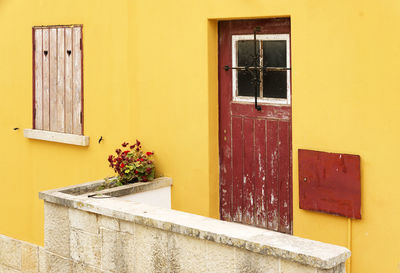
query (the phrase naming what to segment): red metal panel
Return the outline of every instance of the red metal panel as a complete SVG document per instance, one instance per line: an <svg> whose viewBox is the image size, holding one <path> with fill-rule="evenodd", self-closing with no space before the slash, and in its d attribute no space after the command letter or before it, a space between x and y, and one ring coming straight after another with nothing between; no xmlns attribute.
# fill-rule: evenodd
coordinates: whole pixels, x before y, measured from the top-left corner
<svg viewBox="0 0 400 273"><path fill-rule="evenodd" d="M243 156L243 193L242 222L246 224L254 224L254 218L253 189L255 180L254 177L255 172L254 155L254 120L246 118L243 121L243 147L244 151Z"/></svg>
<svg viewBox="0 0 400 273"><path fill-rule="evenodd" d="M298 154L299 158L299 182L300 208L310 210L324 212L359 219L361 218L361 193L360 170L360 157L356 155L320 152L300 149Z"/></svg>
<svg viewBox="0 0 400 273"><path fill-rule="evenodd" d="M254 204L255 210L254 214L255 220L255 224L260 227L266 227L267 217L266 191L265 187L266 181L266 134L265 132L266 128L265 123L266 125L266 120L255 120L255 165L254 169L256 173L255 177L254 186Z"/></svg>

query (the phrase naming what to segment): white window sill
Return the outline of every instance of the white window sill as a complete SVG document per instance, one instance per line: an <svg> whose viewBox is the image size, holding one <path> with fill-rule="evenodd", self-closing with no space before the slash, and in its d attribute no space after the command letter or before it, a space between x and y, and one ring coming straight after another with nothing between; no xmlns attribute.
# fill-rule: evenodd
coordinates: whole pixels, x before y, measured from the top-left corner
<svg viewBox="0 0 400 273"><path fill-rule="evenodd" d="M32 129L24 129L24 135L26 138L33 139L42 140L61 143L76 145L83 146L88 146L89 144L89 137L87 136L71 134L63 133L48 131Z"/></svg>

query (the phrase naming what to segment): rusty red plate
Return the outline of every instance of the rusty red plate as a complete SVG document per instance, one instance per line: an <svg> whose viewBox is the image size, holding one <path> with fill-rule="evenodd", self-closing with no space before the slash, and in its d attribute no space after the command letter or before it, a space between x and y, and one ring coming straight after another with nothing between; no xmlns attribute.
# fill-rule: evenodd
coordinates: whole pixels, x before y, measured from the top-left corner
<svg viewBox="0 0 400 273"><path fill-rule="evenodd" d="M348 154L331 153L309 150L298 149L299 175L299 197L301 209L323 212L352 218L361 219L361 192L360 169L360 156Z"/></svg>

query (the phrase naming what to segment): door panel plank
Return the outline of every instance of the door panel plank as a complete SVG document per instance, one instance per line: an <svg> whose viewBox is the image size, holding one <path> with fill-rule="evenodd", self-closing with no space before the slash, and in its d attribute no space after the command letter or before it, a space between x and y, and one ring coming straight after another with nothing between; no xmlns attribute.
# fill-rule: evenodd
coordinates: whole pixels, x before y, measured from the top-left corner
<svg viewBox="0 0 400 273"><path fill-rule="evenodd" d="M232 115L240 115L253 118L275 119L284 120L290 120L291 114L290 106L278 106L266 105L262 105L261 111L257 111L254 106L254 103L243 103L231 102Z"/></svg>
<svg viewBox="0 0 400 273"><path fill-rule="evenodd" d="M290 197L290 164L289 133L289 123L280 121L278 125L279 144L278 148L279 160L279 176L279 210L280 220L279 231L281 232L290 233L290 205L289 201Z"/></svg>
<svg viewBox="0 0 400 273"><path fill-rule="evenodd" d="M243 149L242 118L232 117L232 135L239 136L232 139L232 160L233 166L232 170L233 176L232 182L233 186L232 189L233 196L232 201L232 209L233 207L232 216L232 220L236 222L242 222L243 200L242 201L243 183Z"/></svg>
<svg viewBox="0 0 400 273"><path fill-rule="evenodd" d="M242 198L243 202L242 213L242 222L246 224L252 224L254 221L254 188L255 177L254 150L255 148L254 143L254 120L246 118L243 121L243 148L244 152L243 157L243 193Z"/></svg>
<svg viewBox="0 0 400 273"><path fill-rule="evenodd" d="M65 132L72 134L72 110L73 112L72 101L72 62L73 57L72 54L72 28L65 28L65 52L66 50L65 59Z"/></svg>
<svg viewBox="0 0 400 273"><path fill-rule="evenodd" d="M35 62L35 106L34 104L35 110L35 129L43 130L43 103L42 105L43 99L43 81L42 76L43 76L42 72L43 46L42 48L43 40L43 33L42 29L34 29L35 56L34 54Z"/></svg>
<svg viewBox="0 0 400 273"><path fill-rule="evenodd" d="M255 173L254 190L254 194L255 224L260 227L266 227L267 217L266 191L265 189L266 181L266 125L265 127L266 121L258 119L255 122L255 168L254 166Z"/></svg>
<svg viewBox="0 0 400 273"><path fill-rule="evenodd" d="M232 135L231 116L224 114L219 116L219 143L220 165L220 211L221 219L229 221L233 221L232 203L233 195L233 187L232 180L233 182L232 161ZM226 97L230 98L232 94L219 93L219 109L220 113L224 112L229 109L230 99L226 99ZM229 48L229 35L225 32L224 34L220 33L219 40L225 40L228 42L223 45ZM230 51L226 50L219 53L219 61L222 58L229 58ZM219 68L219 75L223 77L223 69L221 65ZM230 82L223 83L231 86ZM219 80L219 85L221 88L221 83ZM222 99L221 95L225 96Z"/></svg>
<svg viewBox="0 0 400 273"><path fill-rule="evenodd" d="M49 40L49 29L43 29L43 53L42 51L43 57L43 96L42 101L43 113L42 111L43 119L43 130L49 130L50 128L50 73L49 71L50 67Z"/></svg>
<svg viewBox="0 0 400 273"><path fill-rule="evenodd" d="M268 209L267 218L267 225L268 229L278 231L279 227L279 205L278 201L279 195L278 170L278 163L279 165L278 156L278 121L267 120L267 175L267 205Z"/></svg>

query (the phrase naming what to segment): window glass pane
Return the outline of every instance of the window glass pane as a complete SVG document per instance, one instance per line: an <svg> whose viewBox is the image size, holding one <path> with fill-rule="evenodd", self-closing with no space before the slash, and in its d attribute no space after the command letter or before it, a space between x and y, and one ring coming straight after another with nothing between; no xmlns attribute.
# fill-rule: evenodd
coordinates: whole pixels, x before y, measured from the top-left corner
<svg viewBox="0 0 400 273"><path fill-rule="evenodd" d="M264 71L263 80L263 97L274 98L287 98L287 72L285 71L270 71L266 73Z"/></svg>
<svg viewBox="0 0 400 273"><path fill-rule="evenodd" d="M263 73L263 97L276 98L287 98L287 71L269 71ZM273 41L263 41L263 65L269 67L287 67L286 50L286 41L275 40Z"/></svg>
<svg viewBox="0 0 400 273"><path fill-rule="evenodd" d="M254 50L254 41L250 40L242 40L238 42L237 46L238 50L238 66L253 66ZM252 82L253 77L251 73L246 71L237 71L238 87L238 96L254 96L254 86ZM260 43L261 42L257 41L257 52L259 52L260 47ZM259 89L258 91L258 97L259 95Z"/></svg>
<svg viewBox="0 0 400 273"><path fill-rule="evenodd" d="M263 50L264 66L273 67L286 67L287 63L286 56L286 41L284 40L270 40L266 41L263 41Z"/></svg>

